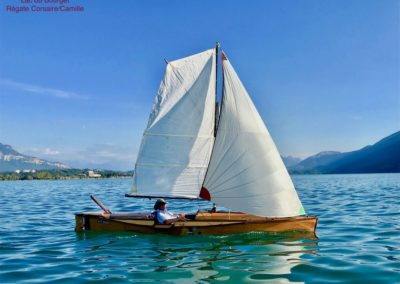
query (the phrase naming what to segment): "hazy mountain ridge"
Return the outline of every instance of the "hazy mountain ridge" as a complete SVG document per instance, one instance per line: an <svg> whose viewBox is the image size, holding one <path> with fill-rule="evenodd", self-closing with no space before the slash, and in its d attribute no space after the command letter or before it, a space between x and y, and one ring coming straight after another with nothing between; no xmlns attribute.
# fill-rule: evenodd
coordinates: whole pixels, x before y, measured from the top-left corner
<svg viewBox="0 0 400 284"><path fill-rule="evenodd" d="M18 170L46 170L65 169L69 169L69 166L59 162L53 162L45 160L35 157L25 155L20 153L15 150L9 145L4 144L0 143L0 172L10 172Z"/></svg>
<svg viewBox="0 0 400 284"><path fill-rule="evenodd" d="M336 174L345 173L400 173L400 131L399 131L382 139L376 143L355 151L343 153L337 152L321 152L302 161L296 165L288 168L290 172L299 174L306 173Z"/></svg>
<svg viewBox="0 0 400 284"><path fill-rule="evenodd" d="M292 167L300 163L302 160L303 159L291 156L281 156L282 159L286 167Z"/></svg>
<svg viewBox="0 0 400 284"><path fill-rule="evenodd" d="M331 163L336 161L342 158L347 154L335 151L325 151L309 157L303 160L297 164L292 166L288 167L291 172L295 171L299 173L303 171L305 171L308 173L313 173L317 168L328 165Z"/></svg>

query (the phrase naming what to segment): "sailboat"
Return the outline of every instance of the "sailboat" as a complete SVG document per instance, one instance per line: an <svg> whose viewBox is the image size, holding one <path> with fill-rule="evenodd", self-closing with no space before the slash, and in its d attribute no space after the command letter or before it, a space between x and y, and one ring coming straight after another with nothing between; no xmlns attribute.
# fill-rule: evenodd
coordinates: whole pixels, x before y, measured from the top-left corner
<svg viewBox="0 0 400 284"><path fill-rule="evenodd" d="M229 210L221 212L212 210L186 214L187 221L179 221L168 225L156 223L152 212L137 212L113 213L93 196L92 199L102 208L104 212L84 212L76 213L76 231L95 230L127 230L145 233L163 233L183 235L190 234L230 234L256 231L267 232L280 232L295 231L316 233L317 217L307 216L286 168L264 123L251 99L226 55L218 45L214 48L167 63L165 74L155 99L143 137L135 166L133 187L126 197L146 198L205 199ZM218 61L222 67L222 94L221 104L217 103Z"/></svg>

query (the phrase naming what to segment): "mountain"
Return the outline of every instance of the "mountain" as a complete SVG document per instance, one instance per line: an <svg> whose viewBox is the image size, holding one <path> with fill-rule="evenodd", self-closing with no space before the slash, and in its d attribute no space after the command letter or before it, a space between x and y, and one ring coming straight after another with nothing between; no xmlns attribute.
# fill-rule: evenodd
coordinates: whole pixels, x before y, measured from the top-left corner
<svg viewBox="0 0 400 284"><path fill-rule="evenodd" d="M52 162L37 158L21 154L15 150L9 145L7 145L0 143L0 172L10 172L18 170L42 170L65 169L69 169L70 167L64 164L57 162Z"/></svg>
<svg viewBox="0 0 400 284"><path fill-rule="evenodd" d="M293 167L289 168L290 173L316 173L329 174L352 173L400 173L400 131L399 131L382 139L373 145L365 147L359 150L344 153L336 152L322 152L316 155L309 157Z"/></svg>
<svg viewBox="0 0 400 284"><path fill-rule="evenodd" d="M295 165L291 166L288 167L291 172L295 172L300 173L304 172L311 173L320 173L319 168L323 166L325 166L341 158L347 154L343 153L334 151L325 151L309 157L303 160Z"/></svg>
<svg viewBox="0 0 400 284"><path fill-rule="evenodd" d="M302 160L300 158L289 156L283 157L285 156L281 156L282 159L286 167L289 168L295 166L301 162Z"/></svg>

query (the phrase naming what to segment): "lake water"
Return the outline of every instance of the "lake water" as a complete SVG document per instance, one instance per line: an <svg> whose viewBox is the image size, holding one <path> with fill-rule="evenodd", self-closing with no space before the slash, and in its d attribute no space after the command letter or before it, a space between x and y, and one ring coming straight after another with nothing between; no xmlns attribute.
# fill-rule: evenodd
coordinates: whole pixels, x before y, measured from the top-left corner
<svg viewBox="0 0 400 284"><path fill-rule="evenodd" d="M374 175L315 175L293 176L293 180L308 214L320 216L317 231L318 239L294 238L287 236L252 233L228 236L187 236L147 235L125 232L99 233L90 232L74 233L74 212L99 210L88 196L94 194L112 209L119 211L151 210L154 201L132 199L123 197L132 184L130 179L47 181L24 181L0 182L0 283L38 283L42 282L61 283L124 283L128 282L143 283L155 282L160 283L400 283L400 174L378 174ZM192 211L210 208L210 204L203 202L170 201L169 208L173 211Z"/></svg>

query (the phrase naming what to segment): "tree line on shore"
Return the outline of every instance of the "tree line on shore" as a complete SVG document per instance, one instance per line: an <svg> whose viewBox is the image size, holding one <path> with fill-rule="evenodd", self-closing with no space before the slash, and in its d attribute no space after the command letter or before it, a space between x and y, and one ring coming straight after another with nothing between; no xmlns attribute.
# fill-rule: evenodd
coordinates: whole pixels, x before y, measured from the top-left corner
<svg viewBox="0 0 400 284"><path fill-rule="evenodd" d="M94 170L97 174L96 177L91 177L88 173L94 171L87 169L63 169L61 170L45 170L13 172L0 172L0 181L3 180L48 180L71 179L76 179L99 178L131 178L133 175L133 171L123 171L101 170Z"/></svg>

